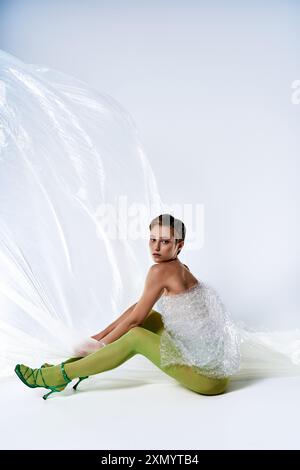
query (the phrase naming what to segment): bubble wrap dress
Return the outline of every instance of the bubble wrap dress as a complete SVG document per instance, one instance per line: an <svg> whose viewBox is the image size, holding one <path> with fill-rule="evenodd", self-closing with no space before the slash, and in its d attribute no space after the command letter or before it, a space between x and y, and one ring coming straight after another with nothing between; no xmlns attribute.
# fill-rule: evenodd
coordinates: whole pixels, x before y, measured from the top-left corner
<svg viewBox="0 0 300 470"><path fill-rule="evenodd" d="M163 295L156 303L154 309L160 312L164 325L160 343L161 367L177 364L188 365L193 367L195 371L207 376L218 378L230 376L237 372L240 366L240 338L228 312L214 289L201 281L182 293L171 295Z"/></svg>

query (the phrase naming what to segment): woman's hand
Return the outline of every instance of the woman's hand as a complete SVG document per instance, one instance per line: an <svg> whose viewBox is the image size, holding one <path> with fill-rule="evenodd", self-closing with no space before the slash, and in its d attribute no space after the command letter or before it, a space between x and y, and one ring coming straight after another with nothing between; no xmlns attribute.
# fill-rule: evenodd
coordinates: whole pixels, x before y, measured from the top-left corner
<svg viewBox="0 0 300 470"><path fill-rule="evenodd" d="M105 343L103 340L99 340L99 341L92 338L89 338L80 343L76 346L75 345L74 352L75 356L78 356L83 357L95 352L100 349L107 345Z"/></svg>

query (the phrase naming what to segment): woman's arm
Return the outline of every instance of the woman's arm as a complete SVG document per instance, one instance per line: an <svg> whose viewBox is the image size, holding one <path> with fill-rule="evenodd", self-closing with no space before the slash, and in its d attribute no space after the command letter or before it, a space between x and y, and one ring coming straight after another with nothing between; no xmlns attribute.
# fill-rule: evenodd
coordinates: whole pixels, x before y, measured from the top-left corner
<svg viewBox="0 0 300 470"><path fill-rule="evenodd" d="M117 326L115 326L113 330L101 339L106 345L116 340L126 333L132 328L138 326L143 323L143 322L151 310L153 306L162 294L165 287L164 280L165 276L162 274L164 273L159 265L154 265L150 267L147 275L142 295L139 300L128 313L125 318L120 321Z"/></svg>
<svg viewBox="0 0 300 470"><path fill-rule="evenodd" d="M105 344L106 345L116 340L122 336L126 333L132 328L136 326L137 326L130 315L125 318L125 319L118 323L118 325L114 327L112 331L102 338L102 340Z"/></svg>
<svg viewBox="0 0 300 470"><path fill-rule="evenodd" d="M97 340L99 340L103 338L107 335L112 331L113 331L115 327L119 325L120 323L121 322L126 319L136 305L138 303L135 303L131 306L113 322L103 330L97 334L91 337Z"/></svg>

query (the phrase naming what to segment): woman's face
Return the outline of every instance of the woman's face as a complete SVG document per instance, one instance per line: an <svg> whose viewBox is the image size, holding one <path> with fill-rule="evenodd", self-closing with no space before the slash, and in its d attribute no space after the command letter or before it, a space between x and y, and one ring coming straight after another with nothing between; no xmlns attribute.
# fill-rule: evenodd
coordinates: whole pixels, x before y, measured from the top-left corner
<svg viewBox="0 0 300 470"><path fill-rule="evenodd" d="M149 245L150 253L155 262L159 263L173 259L176 259L179 248L183 246L183 241L181 241L176 244L175 239L172 232L168 226L162 226L156 225L151 229L150 234Z"/></svg>

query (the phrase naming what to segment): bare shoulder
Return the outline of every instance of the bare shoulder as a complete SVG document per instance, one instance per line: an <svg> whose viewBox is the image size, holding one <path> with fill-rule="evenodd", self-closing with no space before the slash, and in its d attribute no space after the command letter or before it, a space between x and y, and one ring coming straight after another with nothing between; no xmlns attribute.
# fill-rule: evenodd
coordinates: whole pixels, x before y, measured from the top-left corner
<svg viewBox="0 0 300 470"><path fill-rule="evenodd" d="M166 266L162 264L154 264L150 266L147 277L153 281L154 283L155 281L161 284L164 281L167 270L167 266Z"/></svg>
<svg viewBox="0 0 300 470"><path fill-rule="evenodd" d="M146 278L143 291L141 296L134 308L130 314L130 321L132 325L138 325L142 323L164 291L164 279L161 266L157 264L150 266Z"/></svg>
<svg viewBox="0 0 300 470"><path fill-rule="evenodd" d="M157 292L157 291L162 295L165 290L167 286L166 284L169 274L169 267L162 263L160 264L155 264L151 265L148 271L146 278L146 283L145 283L148 289L150 288Z"/></svg>
<svg viewBox="0 0 300 470"><path fill-rule="evenodd" d="M165 263L160 263L162 264L155 263L150 266L149 271L153 272L154 273L158 274L164 270L165 268Z"/></svg>

